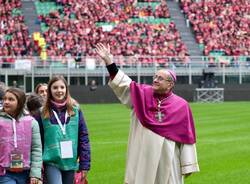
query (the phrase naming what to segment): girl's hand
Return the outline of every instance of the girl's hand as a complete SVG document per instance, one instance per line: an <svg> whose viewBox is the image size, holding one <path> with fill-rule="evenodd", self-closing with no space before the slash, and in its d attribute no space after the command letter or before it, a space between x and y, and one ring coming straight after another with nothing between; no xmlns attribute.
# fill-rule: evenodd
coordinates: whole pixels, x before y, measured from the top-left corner
<svg viewBox="0 0 250 184"><path fill-rule="evenodd" d="M30 180L30 184L42 184L42 181L41 180L37 178L31 177Z"/></svg>
<svg viewBox="0 0 250 184"><path fill-rule="evenodd" d="M87 179L87 173L89 172L84 170L80 172L82 173L81 177L81 180L82 182L85 181L86 177Z"/></svg>

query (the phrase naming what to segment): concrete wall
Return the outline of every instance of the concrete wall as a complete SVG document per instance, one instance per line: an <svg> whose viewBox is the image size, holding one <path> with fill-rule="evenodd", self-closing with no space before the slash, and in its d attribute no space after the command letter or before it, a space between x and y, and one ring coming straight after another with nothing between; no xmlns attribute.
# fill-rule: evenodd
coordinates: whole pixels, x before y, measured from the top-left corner
<svg viewBox="0 0 250 184"><path fill-rule="evenodd" d="M229 85L220 85L217 87L223 87L225 92L224 93L224 97L225 101L250 101L250 84L235 85L231 85L227 84Z"/></svg>
<svg viewBox="0 0 250 184"><path fill-rule="evenodd" d="M105 85L107 86L98 86L96 90L92 92L88 86L70 86L70 92L72 97L76 99L79 103L118 103L118 100L109 86Z"/></svg>
<svg viewBox="0 0 250 184"><path fill-rule="evenodd" d="M81 103L117 103L119 102L110 87L106 85L107 86L98 86L96 90L95 91L91 91L88 86L70 86L70 90L72 97L73 97ZM217 87L224 88L224 97L225 101L250 101L250 84L245 84L241 85L221 85ZM191 102L194 99L195 89L199 86L195 85L176 85L174 91L177 95L181 96L186 99L186 100Z"/></svg>

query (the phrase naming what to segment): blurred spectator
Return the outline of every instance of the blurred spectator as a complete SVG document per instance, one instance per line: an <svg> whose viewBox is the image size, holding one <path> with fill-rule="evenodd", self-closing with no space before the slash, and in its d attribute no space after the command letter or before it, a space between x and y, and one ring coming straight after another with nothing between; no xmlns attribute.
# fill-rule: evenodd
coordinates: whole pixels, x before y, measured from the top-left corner
<svg viewBox="0 0 250 184"><path fill-rule="evenodd" d="M1 82L0 82L0 110L2 110L3 106L3 98L6 88L5 83Z"/></svg>
<svg viewBox="0 0 250 184"><path fill-rule="evenodd" d="M97 85L96 80L91 80L90 85L89 87L90 91L95 91L97 89Z"/></svg>
<svg viewBox="0 0 250 184"><path fill-rule="evenodd" d="M18 88L18 85L16 80L13 80L12 85L13 88Z"/></svg>

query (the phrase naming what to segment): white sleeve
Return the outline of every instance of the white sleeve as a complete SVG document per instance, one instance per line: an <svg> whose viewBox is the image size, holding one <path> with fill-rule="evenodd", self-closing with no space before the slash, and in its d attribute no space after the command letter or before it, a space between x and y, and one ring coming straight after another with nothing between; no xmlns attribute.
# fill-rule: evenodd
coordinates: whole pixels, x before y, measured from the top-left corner
<svg viewBox="0 0 250 184"><path fill-rule="evenodd" d="M180 156L181 166L181 171L183 175L190 173L197 172L199 172L199 167L197 159L196 146L195 144L183 144L181 150Z"/></svg>
<svg viewBox="0 0 250 184"><path fill-rule="evenodd" d="M109 81L109 86L111 87L115 94L121 102L123 104L130 108L132 107L131 103L130 92L130 83L132 82L131 78L128 77L125 73L120 70L118 70L118 72L114 78L114 79Z"/></svg>

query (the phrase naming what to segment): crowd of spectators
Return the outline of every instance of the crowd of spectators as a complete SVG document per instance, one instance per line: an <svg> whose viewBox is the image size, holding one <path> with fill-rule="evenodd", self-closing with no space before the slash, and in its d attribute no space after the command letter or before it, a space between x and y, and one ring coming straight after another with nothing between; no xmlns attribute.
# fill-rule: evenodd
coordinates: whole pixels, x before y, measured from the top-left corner
<svg viewBox="0 0 250 184"><path fill-rule="evenodd" d="M122 0L93 0L89 1L77 0L58 0L55 2L63 8L51 12L47 15L38 15L38 19L49 27L43 34L46 40L47 48L46 48L49 58L67 56L75 56L76 60L83 56L91 56L95 55L94 46L99 42L109 43L112 47L112 53L120 58L122 56L135 56L135 61L139 60L144 64L152 62L152 57L139 57L139 55L150 56L178 56L183 58L188 55L187 50L181 39L173 21L168 24L160 23L154 23L140 22L132 23L134 18L144 19L153 18L170 19L170 14L166 2L158 0L150 1ZM14 15L12 10L21 10L22 5L21 0L6 1L0 0L1 5L0 10L0 56L33 56L39 50L33 42L29 35L28 28L24 22L24 17L21 13ZM98 26L97 23L112 24L112 29L106 30L101 26ZM12 58L7 58L6 61L2 66L8 65L15 60ZM156 57L154 59L161 63L165 63L168 59L159 59ZM145 3L149 3L149 6L137 6L137 3ZM155 7L150 6L151 1ZM122 63L122 59L120 59L119 63Z"/></svg>
<svg viewBox="0 0 250 184"><path fill-rule="evenodd" d="M74 0L57 0L58 4L63 5L63 10L60 9L50 13L49 15L40 15L38 18L48 26L48 30L44 32L44 36L48 45L47 52L49 56L63 56L70 53L72 56L85 55L95 56L94 47L98 42L109 43L112 47L112 53L117 56L121 55L126 56L140 55L153 56L175 56L184 57L188 55L186 47L182 41L174 23L170 22L168 25L163 23L157 24L143 22L132 23L130 19L137 18L147 19L148 17L161 18L170 18L169 11L166 2L158 2L158 5L154 9L150 6L146 6L142 7L136 6L137 1L131 0L115 0L111 1L105 0L94 0L90 1ZM100 23L109 23L114 26L108 31L96 25L96 23ZM153 62L148 58L143 60L144 63ZM166 62L166 59L159 59L159 62Z"/></svg>
<svg viewBox="0 0 250 184"><path fill-rule="evenodd" d="M165 0L139 0L136 2L160 2Z"/></svg>
<svg viewBox="0 0 250 184"><path fill-rule="evenodd" d="M223 51L227 55L239 56L240 55L250 55L250 0L201 0L197 1L193 0L180 0L180 5L185 13L193 28L197 42L204 45L204 55L208 55L214 51Z"/></svg>
<svg viewBox="0 0 250 184"><path fill-rule="evenodd" d="M28 55L32 56L34 52L34 48L32 45L31 38L30 40L28 29L24 22L24 16L20 13L22 9L20 9L22 5L21 0L14 0L8 1L4 0L0 0L0 5L1 3L0 10L0 56L23 56ZM14 60L12 59L7 59L9 63L14 62Z"/></svg>
<svg viewBox="0 0 250 184"><path fill-rule="evenodd" d="M46 40L47 48L47 53L49 57L58 56L75 56L77 61L82 56L95 56L94 47L98 42L109 43L112 47L112 53L120 58L122 64L122 56L135 56L135 61L140 60L143 64L152 63L152 57L146 56L176 56L180 59L188 60L188 54L187 49L181 39L173 21L168 24L161 23L133 22L133 19L141 19L156 18L169 19L170 16L166 1L158 0L85 0L55 0L62 8L52 12L47 15L38 15L39 20L48 26L48 30L43 33ZM250 55L250 4L249 0L179 0L182 8L193 28L197 42L204 46L204 55L208 55L214 51L221 51L228 55L238 56L241 55ZM11 0L13 1L0 0L0 56L34 56L37 49L29 36L28 28L24 22L24 16L20 13L15 14L16 10L20 10L22 5L21 0ZM153 57L160 63L165 64L168 59L162 57ZM111 26L108 30L96 24L101 23ZM15 61L9 57L6 61L10 63ZM144 5L148 2L148 6ZM143 55L147 57L139 57ZM150 6L153 4L157 6Z"/></svg>

